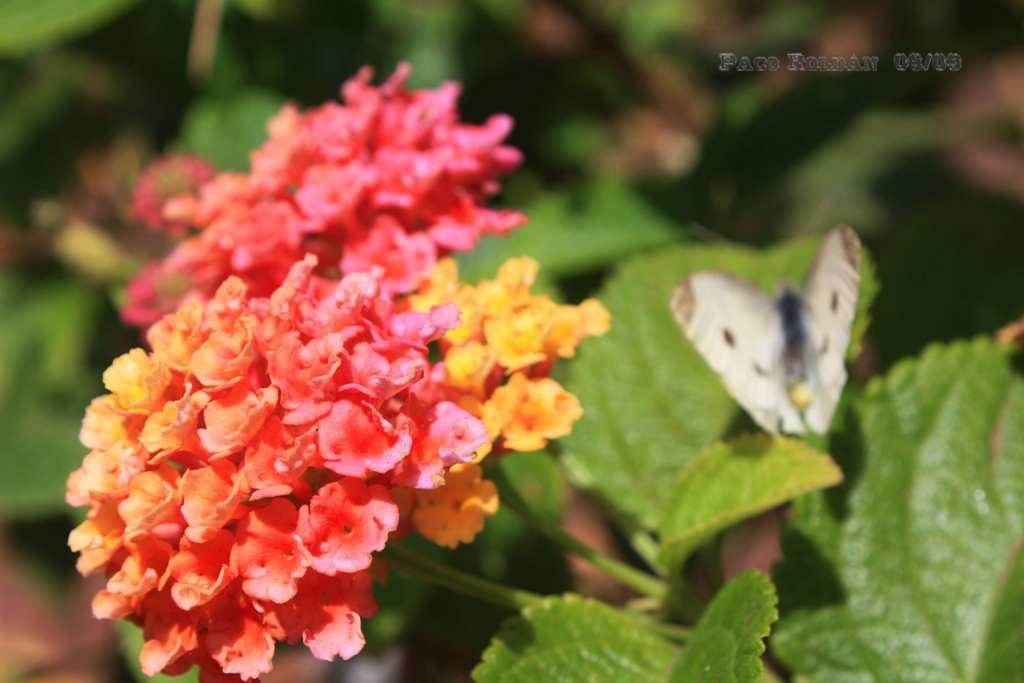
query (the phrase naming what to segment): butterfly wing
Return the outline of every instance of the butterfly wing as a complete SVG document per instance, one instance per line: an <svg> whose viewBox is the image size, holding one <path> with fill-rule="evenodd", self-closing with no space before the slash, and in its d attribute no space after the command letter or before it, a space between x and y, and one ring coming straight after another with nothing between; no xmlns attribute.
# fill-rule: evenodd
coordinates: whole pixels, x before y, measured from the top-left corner
<svg viewBox="0 0 1024 683"><path fill-rule="evenodd" d="M823 241L805 282L803 296L807 314L808 335L811 346L808 354L812 359L815 377L815 397L804 416L809 426L820 434L827 430L846 380L845 358L859 294L861 243L855 232L846 225L830 230Z"/></svg>
<svg viewBox="0 0 1024 683"><path fill-rule="evenodd" d="M780 318L773 301L750 282L724 273L700 272L683 279L673 292L671 307L685 334L711 367L717 372L732 395L761 427L771 432L803 433L804 425L799 413L786 395L781 357L784 343Z"/></svg>

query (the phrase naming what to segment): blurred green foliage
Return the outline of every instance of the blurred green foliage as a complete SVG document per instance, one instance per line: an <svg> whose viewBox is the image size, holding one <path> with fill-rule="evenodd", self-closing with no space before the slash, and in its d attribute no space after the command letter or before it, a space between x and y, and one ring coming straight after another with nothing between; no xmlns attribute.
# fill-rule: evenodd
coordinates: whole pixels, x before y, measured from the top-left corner
<svg viewBox="0 0 1024 683"><path fill-rule="evenodd" d="M21 538L68 531L72 521L63 504L63 478L84 453L75 440L80 417L110 360L140 340L119 322L111 295L123 282L98 276L79 258L55 248L69 224L84 224L109 236L133 263L167 248L126 220L128 189L142 162L165 149L203 154L221 169L243 169L269 115L286 99L306 107L336 96L339 85L365 63L387 75L399 61L410 60L417 88L457 79L463 86L462 112L469 121L503 110L517 121L510 141L525 152L525 166L507 182L499 203L527 212L531 223L507 240L489 239L459 261L469 279L488 277L504 257L528 254L541 260L546 288L565 301L601 294L615 315L611 334L584 345L570 376L588 414L564 447L518 459L514 480L550 515L560 514L565 490L561 466L607 505L624 538L639 525L655 528L680 469L708 444L744 425L723 389L684 344L666 309L667 288L689 269L714 267L797 280L813 249L813 240L776 247L765 256L733 244L770 246L844 222L857 228L871 253L877 293L847 394L859 397L865 382L932 343L993 332L1024 312L1024 188L1024 124L1019 1L920 3L874 0L864 3L637 0L349 0L232 0L205 44L193 44L195 0L7 0L0 8L0 517ZM370 648L381 652L404 638L432 658L431 681L464 677L504 615L396 575L380 592L381 614L367 624ZM503 509L474 546L431 553L464 569L542 592L564 592L574 581L561 554ZM783 55L788 51L879 54L879 73L724 73L718 70L718 52ZM825 494L800 499L801 521L818 560L800 565L810 586L832 558L839 526ZM917 50L961 53L965 68L957 72L900 72L892 67L892 53ZM99 654L105 678L130 675L114 654ZM783 652L788 663L810 658L810 645ZM53 552L45 561L66 568L71 555ZM201 47L214 51L208 70L195 55ZM709 646L729 648L727 636L708 635ZM822 579L838 603L842 588Z"/></svg>

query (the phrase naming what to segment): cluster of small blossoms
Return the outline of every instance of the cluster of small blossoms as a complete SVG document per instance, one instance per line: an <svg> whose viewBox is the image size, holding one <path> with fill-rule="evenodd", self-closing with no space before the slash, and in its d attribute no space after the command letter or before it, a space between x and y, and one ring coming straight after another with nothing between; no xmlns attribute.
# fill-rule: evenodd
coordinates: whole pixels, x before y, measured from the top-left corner
<svg viewBox="0 0 1024 683"><path fill-rule="evenodd" d="M90 509L68 540L83 575L103 570L108 581L92 603L97 618L127 618L141 625L146 642L139 656L145 673L178 673L199 664L203 680L251 680L270 670L276 641L305 643L317 658L352 657L363 647L361 620L377 611L372 592L373 554L410 527L443 546L471 541L499 504L494 486L483 478L479 460L505 450L534 450L569 431L582 412L576 399L546 375L556 356L571 356L581 338L607 330L608 315L596 301L565 307L529 293L537 265L526 258L507 262L496 279L473 286L458 283L454 262L444 258L416 294L397 298L382 288L378 272L349 274L336 281L315 276L316 256L306 255L269 297L252 297L240 278L228 278L208 300L190 299L147 330L151 353L137 348L116 359L102 379L110 393L93 400L83 422L81 441L91 450L68 481L67 502ZM437 341L444 359L432 364L427 345Z"/></svg>
<svg viewBox="0 0 1024 683"><path fill-rule="evenodd" d="M580 340L608 329L608 313L594 300L570 307L530 293L538 265L527 258L508 261L492 281L462 285L448 252L470 249L483 233L505 233L523 221L519 213L483 208L485 200L499 190L497 179L520 164L519 151L502 144L512 122L502 115L476 127L458 122L456 83L425 91L406 91L407 66L376 89L367 68L343 87L343 101L302 112L288 105L269 123L270 140L253 153L250 174L216 174L196 157L169 157L153 165L138 179L132 213L149 228L184 238L167 259L145 267L127 289L123 318L146 327L150 351L135 349L116 359L103 376L109 393L95 400L86 411L80 438L90 451L68 481L67 501L89 511L68 540L83 575L102 571L108 581L92 602L96 617L130 619L143 629L142 670L177 674L198 664L202 681L252 680L270 670L276 642L304 643L318 659L351 658L364 646L360 620L375 614L371 581L385 569L372 555L411 529L447 548L472 541L498 506L498 493L479 465L484 458L543 448L549 440L567 434L582 412L578 401L548 376L557 357L572 357Z"/></svg>
<svg viewBox="0 0 1024 683"><path fill-rule="evenodd" d="M169 199L154 184L170 170L186 167L181 163L144 175L136 196L136 213L149 225L193 228L199 232L179 243L168 257L143 269L127 289L122 316L131 324L147 326L178 304L185 295L208 298L229 275L240 277L254 296L268 296L283 280L292 265L308 253L317 253L326 272L336 268L345 274L383 268L380 287L388 293L412 292L443 254L471 249L482 234L504 234L524 221L519 212L486 208L483 203L500 190L499 179L521 164L520 152L502 143L513 125L510 116L494 115L480 126L460 122L457 107L459 84L448 82L433 90L406 90L409 65L401 65L381 87L371 86L372 71L366 67L342 87L342 102L330 102L304 112L288 104L268 124L269 140L252 153L250 173L222 173L200 184L197 191Z"/></svg>
<svg viewBox="0 0 1024 683"><path fill-rule="evenodd" d="M243 280L229 277L207 303L191 300L148 330L151 353L138 348L116 359L103 376L109 392L90 404L80 438L91 451L68 480L68 503L89 506L88 518L69 537L82 574L104 570L109 580L92 605L98 618L129 618L143 626L145 642L140 658L145 673L179 672L198 663L208 680L251 680L270 670L275 641L304 642L317 658L351 657L364 646L359 619L375 613L370 574L372 552L382 550L401 520L392 488L433 488L443 482L446 468L472 459L489 438L482 422L453 402L419 394L416 387L430 370L427 345L459 324L456 307L444 304L424 312L400 311L371 274L353 274L332 282L313 276L316 259L311 255L294 266L282 285L270 297L249 297Z"/></svg>
<svg viewBox="0 0 1024 683"><path fill-rule="evenodd" d="M598 301L590 298L577 306L556 304L548 296L531 294L539 265L529 257L509 260L499 270L496 278L473 285L459 283L456 262L442 258L428 279L408 301L414 311L427 312L438 306L456 304L461 322L441 338L442 361L423 384L432 384L431 393L437 398L447 398L482 420L487 429L488 441L472 462L453 466L448 482L435 490L416 490L411 518L416 530L438 544L450 547L472 540L483 527L483 519L497 510L497 497L492 483L482 479L479 463L494 448L498 452L540 450L551 440L568 434L583 412L577 398L548 376L557 357L572 357L583 338L603 334L610 328L610 315Z"/></svg>

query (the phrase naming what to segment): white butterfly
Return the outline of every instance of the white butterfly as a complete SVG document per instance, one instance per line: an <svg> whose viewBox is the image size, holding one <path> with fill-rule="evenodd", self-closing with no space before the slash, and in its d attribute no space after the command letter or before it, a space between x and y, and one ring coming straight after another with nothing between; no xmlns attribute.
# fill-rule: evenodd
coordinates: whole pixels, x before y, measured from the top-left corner
<svg viewBox="0 0 1024 683"><path fill-rule="evenodd" d="M824 239L800 293L785 285L773 300L746 279L719 272L699 272L683 279L673 292L671 306L681 328L709 365L718 372L728 390L762 428L773 433L826 432L847 377L844 362L859 292L861 243L853 229L844 226L831 230Z"/></svg>

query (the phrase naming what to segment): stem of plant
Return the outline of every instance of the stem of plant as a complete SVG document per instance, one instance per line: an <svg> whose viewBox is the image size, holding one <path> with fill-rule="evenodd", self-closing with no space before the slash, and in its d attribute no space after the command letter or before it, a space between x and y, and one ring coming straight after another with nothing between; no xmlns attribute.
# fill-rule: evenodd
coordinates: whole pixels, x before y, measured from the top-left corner
<svg viewBox="0 0 1024 683"><path fill-rule="evenodd" d="M649 628L663 636L678 641L684 641L691 635L692 629L688 627L658 621L649 617L641 617L641 619Z"/></svg>
<svg viewBox="0 0 1024 683"><path fill-rule="evenodd" d="M640 593L660 600L667 594L667 587L664 582L653 576L606 555L572 537L559 526L541 518L534 514L509 480L499 464L489 469L488 475L499 488L503 504L516 513L524 520L566 551L579 556L586 560L610 576Z"/></svg>
<svg viewBox="0 0 1024 683"><path fill-rule="evenodd" d="M648 566L660 576L665 576L665 571L659 559L659 547L657 542L650 533L642 529L636 528L629 528L629 525L623 525L628 536L629 542L634 551L645 561Z"/></svg>
<svg viewBox="0 0 1024 683"><path fill-rule="evenodd" d="M189 76L197 83L205 82L212 71L224 13L225 0L199 0L196 10L189 49L187 67Z"/></svg>
<svg viewBox="0 0 1024 683"><path fill-rule="evenodd" d="M471 575L443 564L436 562L400 545L392 545L385 551L385 555L396 569L410 575L459 593L487 602L514 610L538 603L543 600L543 596L527 591L513 588Z"/></svg>
<svg viewBox="0 0 1024 683"><path fill-rule="evenodd" d="M540 603L546 597L529 591L513 588L471 575L443 564L436 562L400 545L391 545L383 554L395 569L408 575L479 600L517 611L525 607ZM683 641L690 633L690 628L662 622L643 612L627 609L630 614L653 630L668 638Z"/></svg>

